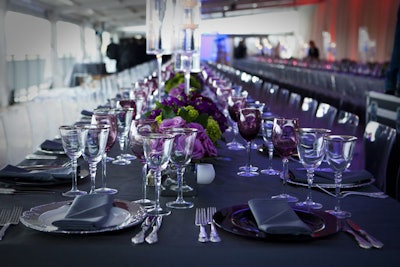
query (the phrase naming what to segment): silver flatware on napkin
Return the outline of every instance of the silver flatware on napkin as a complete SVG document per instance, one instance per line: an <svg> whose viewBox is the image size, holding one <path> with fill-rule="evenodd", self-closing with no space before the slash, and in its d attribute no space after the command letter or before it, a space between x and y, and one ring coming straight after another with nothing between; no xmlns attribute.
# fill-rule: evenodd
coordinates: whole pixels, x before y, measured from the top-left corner
<svg viewBox="0 0 400 267"><path fill-rule="evenodd" d="M380 241L361 228L354 222L352 220L348 219L347 218L347 222L350 226L354 230L358 232L367 238L367 239L371 244L373 247L378 248L382 248L384 244Z"/></svg>

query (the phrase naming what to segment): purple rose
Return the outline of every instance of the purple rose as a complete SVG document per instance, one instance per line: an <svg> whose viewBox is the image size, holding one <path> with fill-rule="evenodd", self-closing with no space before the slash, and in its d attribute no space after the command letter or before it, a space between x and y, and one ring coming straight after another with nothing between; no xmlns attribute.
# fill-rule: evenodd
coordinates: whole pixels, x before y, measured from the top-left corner
<svg viewBox="0 0 400 267"><path fill-rule="evenodd" d="M214 157L218 155L217 149L216 148L214 144L210 138L206 135L205 136L202 142L202 143L207 155L210 157Z"/></svg>
<svg viewBox="0 0 400 267"><path fill-rule="evenodd" d="M164 119L161 123L159 127L160 131L163 131L167 129L174 128L180 128L185 126L186 122L182 117L178 116L176 116L176 117L168 119Z"/></svg>
<svg viewBox="0 0 400 267"><path fill-rule="evenodd" d="M196 139L194 145L192 156L192 159L200 159L204 157L205 155L205 150L201 141L197 138Z"/></svg>
<svg viewBox="0 0 400 267"><path fill-rule="evenodd" d="M188 128L194 128L198 130L197 135L197 140L198 138L198 137L204 133L205 133L205 130L201 124L193 122L189 123L185 126Z"/></svg>

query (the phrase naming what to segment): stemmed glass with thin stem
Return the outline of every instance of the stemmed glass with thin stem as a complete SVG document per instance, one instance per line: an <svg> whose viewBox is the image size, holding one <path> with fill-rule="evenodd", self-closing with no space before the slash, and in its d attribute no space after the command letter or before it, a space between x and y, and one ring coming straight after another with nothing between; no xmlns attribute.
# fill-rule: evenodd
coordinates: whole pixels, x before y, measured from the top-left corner
<svg viewBox="0 0 400 267"><path fill-rule="evenodd" d="M117 138L117 128L118 128L116 116L113 109L99 109L94 111L92 118L92 124L104 124L110 126L109 133L105 149L105 151L102 156L101 163L102 169L102 173L101 177L102 177L101 187L95 190L96 193L111 194L115 194L119 191L116 189L107 187L106 179L107 175L107 154L111 149L115 143Z"/></svg>
<svg viewBox="0 0 400 267"><path fill-rule="evenodd" d="M133 98L123 98L119 100L119 104L121 107L122 108L133 108L132 119L135 119L138 113L139 113L137 108L138 108L139 105L141 108L141 104L139 104L139 101ZM136 158L134 155L130 154L127 152L127 148L129 145L129 139L127 135L124 140L124 149L122 154L121 155L123 158L129 161L136 159ZM128 90L131 91L131 89ZM128 122L126 123L131 123L129 122ZM129 124L128 128L130 126Z"/></svg>
<svg viewBox="0 0 400 267"><path fill-rule="evenodd" d="M231 150L243 150L246 148L236 140L239 132L237 123L238 119L239 110L245 107L246 103L246 97L242 96L236 96L230 95L232 96L228 96L228 105L229 117L231 120L234 136L232 141L228 143L227 144L228 149Z"/></svg>
<svg viewBox="0 0 400 267"><path fill-rule="evenodd" d="M174 136L169 134L155 133L150 133L143 136L143 146L145 158L149 168L154 171L155 195L155 204L154 208L149 210L147 214L156 216L163 215L169 215L172 211L165 209L161 208L160 201L161 177L161 172L167 167L170 160L172 145L174 140Z"/></svg>
<svg viewBox="0 0 400 267"><path fill-rule="evenodd" d="M121 154L112 162L113 164L122 165L127 165L131 163L131 161L123 157L123 152L124 154L125 148L126 140L128 137L129 130L133 116L133 109L131 108L119 108L115 109L115 114L117 119L118 129L117 137L121 152Z"/></svg>
<svg viewBox="0 0 400 267"><path fill-rule="evenodd" d="M146 0L146 53L149 54L155 55L157 60L158 95L158 101L161 102L163 94L163 89L164 83L162 77L162 56L167 55L172 53L174 44L173 39L174 24L173 22L175 18L174 14L175 10L174 1L170 0Z"/></svg>
<svg viewBox="0 0 400 267"><path fill-rule="evenodd" d="M72 186L70 190L62 194L63 196L74 197L80 195L88 194L84 191L78 190L77 185L77 160L82 154L81 147L79 141L79 132L77 127L75 126L64 125L59 127L60 134L64 151L71 161L72 177Z"/></svg>
<svg viewBox="0 0 400 267"><path fill-rule="evenodd" d="M259 101L257 101L250 103L246 103L246 107L251 107L258 108L260 111L262 116L264 112L265 103L263 103ZM253 141L251 149L252 148L253 149L258 149L258 145L254 142Z"/></svg>
<svg viewBox="0 0 400 267"><path fill-rule="evenodd" d="M325 137L326 147L326 159L330 167L334 171L335 181L335 194L337 199L337 203L334 209L325 211L336 216L337 218L342 219L347 217L351 217L351 213L347 211L341 210L340 205L340 191L342 179L342 173L350 166L353 156L354 148L356 143L357 137L353 136L345 135L328 135Z"/></svg>
<svg viewBox="0 0 400 267"><path fill-rule="evenodd" d="M143 164L142 171L142 198L133 202L138 203L145 207L146 209L153 208L155 203L154 201L147 198L147 183L148 165L146 159L144 155L143 144L143 138L142 136L150 133L154 133L158 131L158 124L156 120L152 119L137 119L132 121L129 134L130 144L133 153L139 160Z"/></svg>
<svg viewBox="0 0 400 267"><path fill-rule="evenodd" d="M269 118L265 118L262 120L262 124L261 126L263 139L268 149L269 167L265 169L260 170L260 173L270 175L278 175L280 172L272 167L272 165L274 146L272 140L272 134L274 122L274 118L270 117Z"/></svg>
<svg viewBox="0 0 400 267"><path fill-rule="evenodd" d="M194 66L195 60L199 61L199 57L201 40L201 33L199 27L201 19L201 1L197 0L176 0L175 15L176 20L175 23L177 32L176 35L178 41L175 46L177 55L181 58L184 70L185 88L185 93L189 95L190 83L190 73Z"/></svg>
<svg viewBox="0 0 400 267"><path fill-rule="evenodd" d="M95 181L97 169L97 165L101 160L105 151L106 146L109 133L110 126L105 124L92 124L88 125L83 125L79 128L80 130L80 142L82 150L83 159L88 162L91 181L91 185L89 194L95 193Z"/></svg>
<svg viewBox="0 0 400 267"><path fill-rule="evenodd" d="M261 125L261 113L259 109L251 107L247 108L243 108L239 110L238 123L238 127L240 135L247 141L246 149L247 151L248 160L245 168L237 173L240 176L250 177L259 175L259 173L251 168L250 160L251 150L251 145L252 141L256 138L259 132Z"/></svg>
<svg viewBox="0 0 400 267"><path fill-rule="evenodd" d="M312 189L314 174L315 169L319 167L323 160L325 155L325 142L324 137L331 131L327 129L315 128L299 128L297 132L298 143L297 147L297 151L301 162L307 172L307 177L308 191L306 200L301 202L296 203L296 207L297 206L314 209L318 209L322 208L322 204L315 202L312 198Z"/></svg>
<svg viewBox="0 0 400 267"><path fill-rule="evenodd" d="M297 145L298 141L296 133L299 127L298 120L297 118L275 118L274 123L272 135L272 139L273 143L275 149L282 158L283 168L281 173L281 177L283 182L283 191L280 195L272 196L272 198L284 199L288 202L296 202L299 200L295 197L286 193L286 188L287 180L289 177L288 163L290 161L287 159L297 151Z"/></svg>
<svg viewBox="0 0 400 267"><path fill-rule="evenodd" d="M174 128L163 131L168 134L172 134L174 137L173 147L172 148L170 161L175 165L177 172L178 195L175 201L167 202L167 207L178 209L182 209L193 208L194 204L183 199L183 192L182 187L184 176L185 168L190 162L192 157L193 149L196 138L197 133L197 129L191 128Z"/></svg>

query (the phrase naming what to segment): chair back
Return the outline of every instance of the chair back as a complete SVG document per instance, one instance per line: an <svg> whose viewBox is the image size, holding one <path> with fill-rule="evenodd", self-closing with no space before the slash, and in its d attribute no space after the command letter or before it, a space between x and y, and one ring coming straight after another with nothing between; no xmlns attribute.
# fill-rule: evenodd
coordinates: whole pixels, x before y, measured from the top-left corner
<svg viewBox="0 0 400 267"><path fill-rule="evenodd" d="M317 127L331 129L337 114L337 108L333 106L326 103L320 103L318 106L314 119L315 127Z"/></svg>
<svg viewBox="0 0 400 267"><path fill-rule="evenodd" d="M315 116L316 110L318 106L318 102L316 99L308 97L304 97L301 105L301 109L299 112L298 116L301 127L314 127L313 123L313 119Z"/></svg>
<svg viewBox="0 0 400 267"><path fill-rule="evenodd" d="M337 134L352 135L357 135L357 131L359 124L359 116L353 113L347 111L341 110L340 110L338 114L337 119L335 120L333 128Z"/></svg>
<svg viewBox="0 0 400 267"><path fill-rule="evenodd" d="M396 137L396 131L395 129L377 122L375 121L371 121L367 123L365 130L363 138L364 148L364 154L365 156L364 161L365 165L365 169L372 173L375 178L375 185L381 190L385 192L387 191L387 180L389 177L387 176L389 164L389 160Z"/></svg>

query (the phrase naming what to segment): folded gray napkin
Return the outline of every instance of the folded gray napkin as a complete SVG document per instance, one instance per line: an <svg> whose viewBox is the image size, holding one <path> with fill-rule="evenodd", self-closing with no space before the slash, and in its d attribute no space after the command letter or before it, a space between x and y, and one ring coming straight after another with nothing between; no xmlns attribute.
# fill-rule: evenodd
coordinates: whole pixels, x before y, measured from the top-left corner
<svg viewBox="0 0 400 267"><path fill-rule="evenodd" d="M342 183L347 184L362 183L370 181L374 177L371 173L366 170L350 170L342 173ZM327 163L323 163L314 173L314 183L325 184L334 184L334 172L332 171ZM294 181L307 183L307 173L305 169L301 165L295 166L297 165L291 165L290 171L293 175L293 179Z"/></svg>
<svg viewBox="0 0 400 267"><path fill-rule="evenodd" d="M286 200L278 199L252 199L247 202L256 221L258 228L262 231L269 234L279 234L302 235L311 235L312 231L309 226L300 219L287 202Z"/></svg>
<svg viewBox="0 0 400 267"><path fill-rule="evenodd" d="M52 224L60 229L65 230L78 230L83 231L94 230L102 228L107 221L109 217L111 208L113 207L113 196L104 194L89 194L75 197L71 205L65 215L64 218L53 222Z"/></svg>
<svg viewBox="0 0 400 267"><path fill-rule="evenodd" d="M48 140L48 139L44 141L40 146L42 150L53 151L64 151L63 146L61 142L62 141Z"/></svg>
<svg viewBox="0 0 400 267"><path fill-rule="evenodd" d="M44 182L57 180L58 179L71 179L71 168L70 166L63 168L56 168L47 170L39 171L31 171L12 165L6 165L0 172L0 180L19 180L40 181L44 181Z"/></svg>

